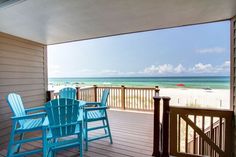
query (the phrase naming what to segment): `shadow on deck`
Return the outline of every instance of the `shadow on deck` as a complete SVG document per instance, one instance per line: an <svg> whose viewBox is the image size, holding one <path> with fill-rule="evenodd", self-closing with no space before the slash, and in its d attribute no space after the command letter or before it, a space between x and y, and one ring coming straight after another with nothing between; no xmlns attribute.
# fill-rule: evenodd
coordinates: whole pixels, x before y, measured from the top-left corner
<svg viewBox="0 0 236 157"><path fill-rule="evenodd" d="M119 111L110 110L108 111L113 141L113 145L109 144L109 139L103 139L92 142L89 143L89 150L84 152L84 157L150 157L152 153L153 139L152 141L153 133L153 114L138 113ZM63 157L67 157L78 156L78 152L76 148L58 152L57 156ZM37 148L41 147L41 142L34 142L24 146L23 149L31 149L37 147ZM0 151L0 156L5 156L7 150ZM100 132L95 132L91 134L97 134ZM38 154L33 156L43 156Z"/></svg>

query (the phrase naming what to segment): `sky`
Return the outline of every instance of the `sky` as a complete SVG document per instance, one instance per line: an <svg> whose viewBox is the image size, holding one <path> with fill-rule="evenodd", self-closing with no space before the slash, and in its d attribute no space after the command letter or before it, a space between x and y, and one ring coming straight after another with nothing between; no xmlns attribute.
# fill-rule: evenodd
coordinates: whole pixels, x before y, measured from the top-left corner
<svg viewBox="0 0 236 157"><path fill-rule="evenodd" d="M121 35L81 41L55 45L48 46L48 77L113 77L164 76L228 76L230 67L230 21L225 21L220 22L166 29Z"/></svg>

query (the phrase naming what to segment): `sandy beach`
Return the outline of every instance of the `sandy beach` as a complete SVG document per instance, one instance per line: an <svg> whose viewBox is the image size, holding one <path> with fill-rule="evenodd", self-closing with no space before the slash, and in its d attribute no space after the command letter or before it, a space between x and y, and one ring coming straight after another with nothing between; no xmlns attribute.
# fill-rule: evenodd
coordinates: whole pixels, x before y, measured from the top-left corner
<svg viewBox="0 0 236 157"><path fill-rule="evenodd" d="M181 106L198 107L215 108L220 108L229 109L230 103L229 101L230 97L230 90L228 89L201 89L181 88L161 88L160 91L160 96L167 96L171 97L171 99L170 104L173 106Z"/></svg>

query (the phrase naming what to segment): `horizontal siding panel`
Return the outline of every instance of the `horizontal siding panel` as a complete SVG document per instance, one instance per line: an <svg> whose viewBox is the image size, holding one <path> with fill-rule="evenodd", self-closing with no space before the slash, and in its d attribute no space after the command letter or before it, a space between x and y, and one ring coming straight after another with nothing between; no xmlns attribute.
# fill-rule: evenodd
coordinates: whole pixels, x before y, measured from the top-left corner
<svg viewBox="0 0 236 157"><path fill-rule="evenodd" d="M25 60L21 60L13 58L7 58L1 57L0 60L0 64L3 65L11 65L24 66L39 67L43 68L44 65L42 64L44 63L38 62L29 61Z"/></svg>
<svg viewBox="0 0 236 157"><path fill-rule="evenodd" d="M45 46L44 45L44 44L29 40L17 37L16 37L12 35L10 35L6 33L0 32L0 36L4 38L11 39L15 41L21 42L27 44L33 45L39 47Z"/></svg>
<svg viewBox="0 0 236 157"><path fill-rule="evenodd" d="M6 121L3 121L3 122L2 121L0 126L0 130L4 128L11 127L11 122L9 122L9 120ZM12 114L10 116L12 116ZM11 120L10 121L11 121Z"/></svg>
<svg viewBox="0 0 236 157"><path fill-rule="evenodd" d="M0 98L3 100L4 100L6 96L10 93L16 93L20 95L21 95L21 96L23 100L25 96L26 97L37 95L44 95L45 93L44 89L38 89L34 90L30 90L24 91L19 91L15 90L17 91L12 91L0 92L1 95L5 97Z"/></svg>
<svg viewBox="0 0 236 157"><path fill-rule="evenodd" d="M43 57L44 55L43 56L43 51L39 51L26 48L22 47L19 47L15 45L6 44L2 42L0 42L0 49L4 51L13 52L15 52L27 55L35 56L39 57Z"/></svg>
<svg viewBox="0 0 236 157"><path fill-rule="evenodd" d="M42 84L32 84L28 85L13 85L5 86L1 86L0 91L0 93L7 92L22 92L26 91L37 90L39 89L44 90L44 85Z"/></svg>
<svg viewBox="0 0 236 157"><path fill-rule="evenodd" d="M38 62L43 63L44 59L45 58L37 56L26 54L22 54L18 52L17 52L2 50L0 46L0 57L4 57L13 58L21 60L25 60Z"/></svg>
<svg viewBox="0 0 236 157"><path fill-rule="evenodd" d="M40 79L44 79L41 73L37 73L21 72L13 72L15 73L9 72L1 72L0 70L0 79L9 79L13 78L20 79L36 79L36 78Z"/></svg>
<svg viewBox="0 0 236 157"><path fill-rule="evenodd" d="M18 85L23 84L43 84L44 82L44 80L42 79L0 79L0 86L3 85L3 86L6 85L10 85L15 84L17 85L20 84Z"/></svg>
<svg viewBox="0 0 236 157"><path fill-rule="evenodd" d="M45 101L46 100L42 99L43 95L39 95L35 96L32 96L26 99L24 99L24 106L25 108L29 108L38 106L42 106L45 102ZM11 113L11 111L9 107L5 101L2 101L1 104L2 104L0 112L0 119L2 114L4 117L4 114L9 113Z"/></svg>
<svg viewBox="0 0 236 157"><path fill-rule="evenodd" d="M2 144L7 144L9 139L10 132L11 126L11 121L12 113L7 103L5 98L8 93L14 92L19 93L22 97L24 104L25 108L29 108L43 105L45 102L47 85L46 84L47 78L46 70L47 62L46 49L45 45L33 42L12 36L2 33L0 33L0 152Z"/></svg>
<svg viewBox="0 0 236 157"><path fill-rule="evenodd" d="M7 72L26 72L39 73L43 73L44 71L43 69L38 67L22 66L6 65L0 65L0 71Z"/></svg>
<svg viewBox="0 0 236 157"><path fill-rule="evenodd" d="M14 115L11 113L12 112L0 115L0 121L1 125L2 123L7 121L11 121L12 120L8 117L12 117Z"/></svg>
<svg viewBox="0 0 236 157"><path fill-rule="evenodd" d="M44 50L43 46L45 45L40 46L36 46L32 44L30 44L23 42L19 41L9 38L1 36L0 35L0 39L1 43L5 43L6 45L8 44L14 46L14 45L18 47L22 47L34 50L35 51L42 51L40 52L44 51Z"/></svg>

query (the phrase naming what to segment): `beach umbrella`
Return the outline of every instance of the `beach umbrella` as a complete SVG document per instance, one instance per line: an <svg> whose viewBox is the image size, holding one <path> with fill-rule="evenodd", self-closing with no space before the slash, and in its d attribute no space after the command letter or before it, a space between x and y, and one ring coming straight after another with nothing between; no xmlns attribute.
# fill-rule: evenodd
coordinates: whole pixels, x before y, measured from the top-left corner
<svg viewBox="0 0 236 157"><path fill-rule="evenodd" d="M177 84L175 85L181 87L186 86L184 84L180 83L181 84Z"/></svg>

